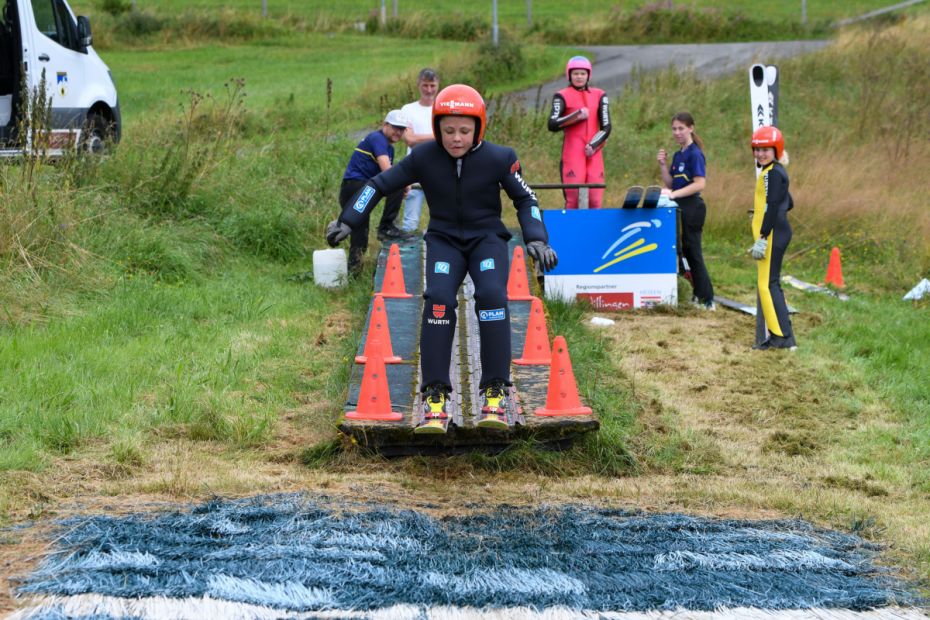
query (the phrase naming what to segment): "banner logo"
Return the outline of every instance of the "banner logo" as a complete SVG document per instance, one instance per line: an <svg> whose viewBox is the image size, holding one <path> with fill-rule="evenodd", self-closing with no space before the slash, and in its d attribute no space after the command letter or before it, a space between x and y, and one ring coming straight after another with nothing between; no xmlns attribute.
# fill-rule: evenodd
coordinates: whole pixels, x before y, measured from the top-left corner
<svg viewBox="0 0 930 620"><path fill-rule="evenodd" d="M434 272L440 274L450 274L450 265L448 262L436 261L434 268Z"/></svg>
<svg viewBox="0 0 930 620"><path fill-rule="evenodd" d="M622 247L618 250L614 251L617 247L632 237L640 234L644 229L657 228L661 227L661 221L657 219L649 221L639 221L628 225L621 230L621 235L602 255L602 260L606 259L613 252L612 259L594 269L595 274L617 263L639 255L654 251L659 247L657 243L645 244L645 237L641 237L629 244Z"/></svg>
<svg viewBox="0 0 930 620"><path fill-rule="evenodd" d="M498 308L500 309L482 310L479 313L479 321L498 321L506 319L506 308Z"/></svg>
<svg viewBox="0 0 930 620"><path fill-rule="evenodd" d="M375 192L375 190L370 186L366 186L355 203L353 207L354 210L360 213L364 212Z"/></svg>
<svg viewBox="0 0 930 620"><path fill-rule="evenodd" d="M495 270L495 262L493 258L489 258L481 261L480 266L480 271Z"/></svg>
<svg viewBox="0 0 930 620"><path fill-rule="evenodd" d="M446 312L446 305L434 304L432 307L432 313L435 318L440 319L444 317Z"/></svg>

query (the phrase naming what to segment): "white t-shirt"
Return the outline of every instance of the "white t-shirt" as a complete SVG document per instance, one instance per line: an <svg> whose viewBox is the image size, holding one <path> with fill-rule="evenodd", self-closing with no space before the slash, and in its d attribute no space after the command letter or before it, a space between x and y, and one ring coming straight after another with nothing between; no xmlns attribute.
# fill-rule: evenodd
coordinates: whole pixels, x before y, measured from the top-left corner
<svg viewBox="0 0 930 620"><path fill-rule="evenodd" d="M432 134L432 106L424 106L416 101L405 105L400 109L412 123L412 131L416 134Z"/></svg>

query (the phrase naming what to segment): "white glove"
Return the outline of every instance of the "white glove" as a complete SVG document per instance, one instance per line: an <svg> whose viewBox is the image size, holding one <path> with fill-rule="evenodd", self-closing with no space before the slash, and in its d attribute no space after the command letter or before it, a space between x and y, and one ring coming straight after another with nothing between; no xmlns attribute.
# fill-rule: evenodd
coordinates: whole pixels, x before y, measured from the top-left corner
<svg viewBox="0 0 930 620"><path fill-rule="evenodd" d="M749 250L753 258L757 260L761 260L764 259L767 247L767 239L761 238L756 240L753 246Z"/></svg>

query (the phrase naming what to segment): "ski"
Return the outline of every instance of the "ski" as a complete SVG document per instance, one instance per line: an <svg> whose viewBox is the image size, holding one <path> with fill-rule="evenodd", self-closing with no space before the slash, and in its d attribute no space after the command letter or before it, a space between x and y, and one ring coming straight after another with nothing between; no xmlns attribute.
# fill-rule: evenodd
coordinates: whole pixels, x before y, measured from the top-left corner
<svg viewBox="0 0 930 620"><path fill-rule="evenodd" d="M658 204L662 188L659 186L650 186L645 189L645 194L643 199L642 208L655 208Z"/></svg>
<svg viewBox="0 0 930 620"><path fill-rule="evenodd" d="M773 65L768 65L765 69L766 84L768 91L769 124L778 128L778 110L779 88L779 72L777 66Z"/></svg>
<svg viewBox="0 0 930 620"><path fill-rule="evenodd" d="M769 89L766 76L766 66L761 64L753 64L749 70L749 80L752 126L753 132L760 127L771 124L772 119L769 95Z"/></svg>
<svg viewBox="0 0 930 620"><path fill-rule="evenodd" d="M635 185L628 188L622 204L622 208L627 209L634 209L638 207L643 195L644 189L642 186Z"/></svg>
<svg viewBox="0 0 930 620"><path fill-rule="evenodd" d="M751 110L752 131L767 125L774 125L778 114L778 72L777 67L773 65L753 64L749 69L749 83ZM757 301L755 311L756 321L755 344L759 345L768 339L768 333L763 314L759 311L761 303L757 295ZM756 163L755 168L757 178L760 173L761 169Z"/></svg>
<svg viewBox="0 0 930 620"><path fill-rule="evenodd" d="M849 296L843 293L832 290L826 287L817 285L802 281L790 275L786 275L781 278L782 282L797 289L807 292L811 292L825 294L835 297L842 301L849 301Z"/></svg>

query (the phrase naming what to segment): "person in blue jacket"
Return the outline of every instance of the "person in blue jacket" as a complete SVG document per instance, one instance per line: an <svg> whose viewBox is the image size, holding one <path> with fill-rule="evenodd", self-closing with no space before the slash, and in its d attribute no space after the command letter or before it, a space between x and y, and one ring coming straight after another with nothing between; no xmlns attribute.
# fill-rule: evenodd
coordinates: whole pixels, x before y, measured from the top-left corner
<svg viewBox="0 0 930 620"><path fill-rule="evenodd" d="M671 126L673 137L680 147L669 164L665 149L660 149L657 156L663 181L667 188L666 195L679 205L681 224L681 252L690 269L695 305L710 310L715 310L713 286L702 254L702 233L706 215L706 206L700 193L705 189L706 175L706 164L702 142L694 131L695 121L689 112L679 112L673 116Z"/></svg>
<svg viewBox="0 0 930 620"><path fill-rule="evenodd" d="M368 180L392 166L394 157L394 146L403 136L410 124L409 119L399 110L392 110L386 116L381 128L366 135L354 149L345 170L340 188L339 201L341 208L346 204ZM402 232L394 223L400 209L404 194L403 190L399 190L388 196L377 231L377 238L382 242L407 241L411 237ZM355 276L361 271L363 258L368 248L369 225L368 218L363 221L352 230L349 253L348 270Z"/></svg>
<svg viewBox="0 0 930 620"><path fill-rule="evenodd" d="M339 218L327 226L327 242L334 247L362 222L381 198L413 183L420 183L427 198L429 220L424 239L426 247L426 285L421 326L421 384L426 422L432 417L445 418L447 397L453 391L449 372L455 328L458 289L468 273L476 286L474 296L480 334L482 413L495 413L494 419L506 411L511 359L510 318L507 296L509 268L508 240L512 237L502 221L501 187L515 206L528 254L547 272L557 264L557 255L550 245L536 197L522 177L520 163L514 149L485 141L486 107L481 95L468 85L455 84L440 91L433 104L433 131L437 141L421 144L394 167L372 178L348 203Z"/></svg>

